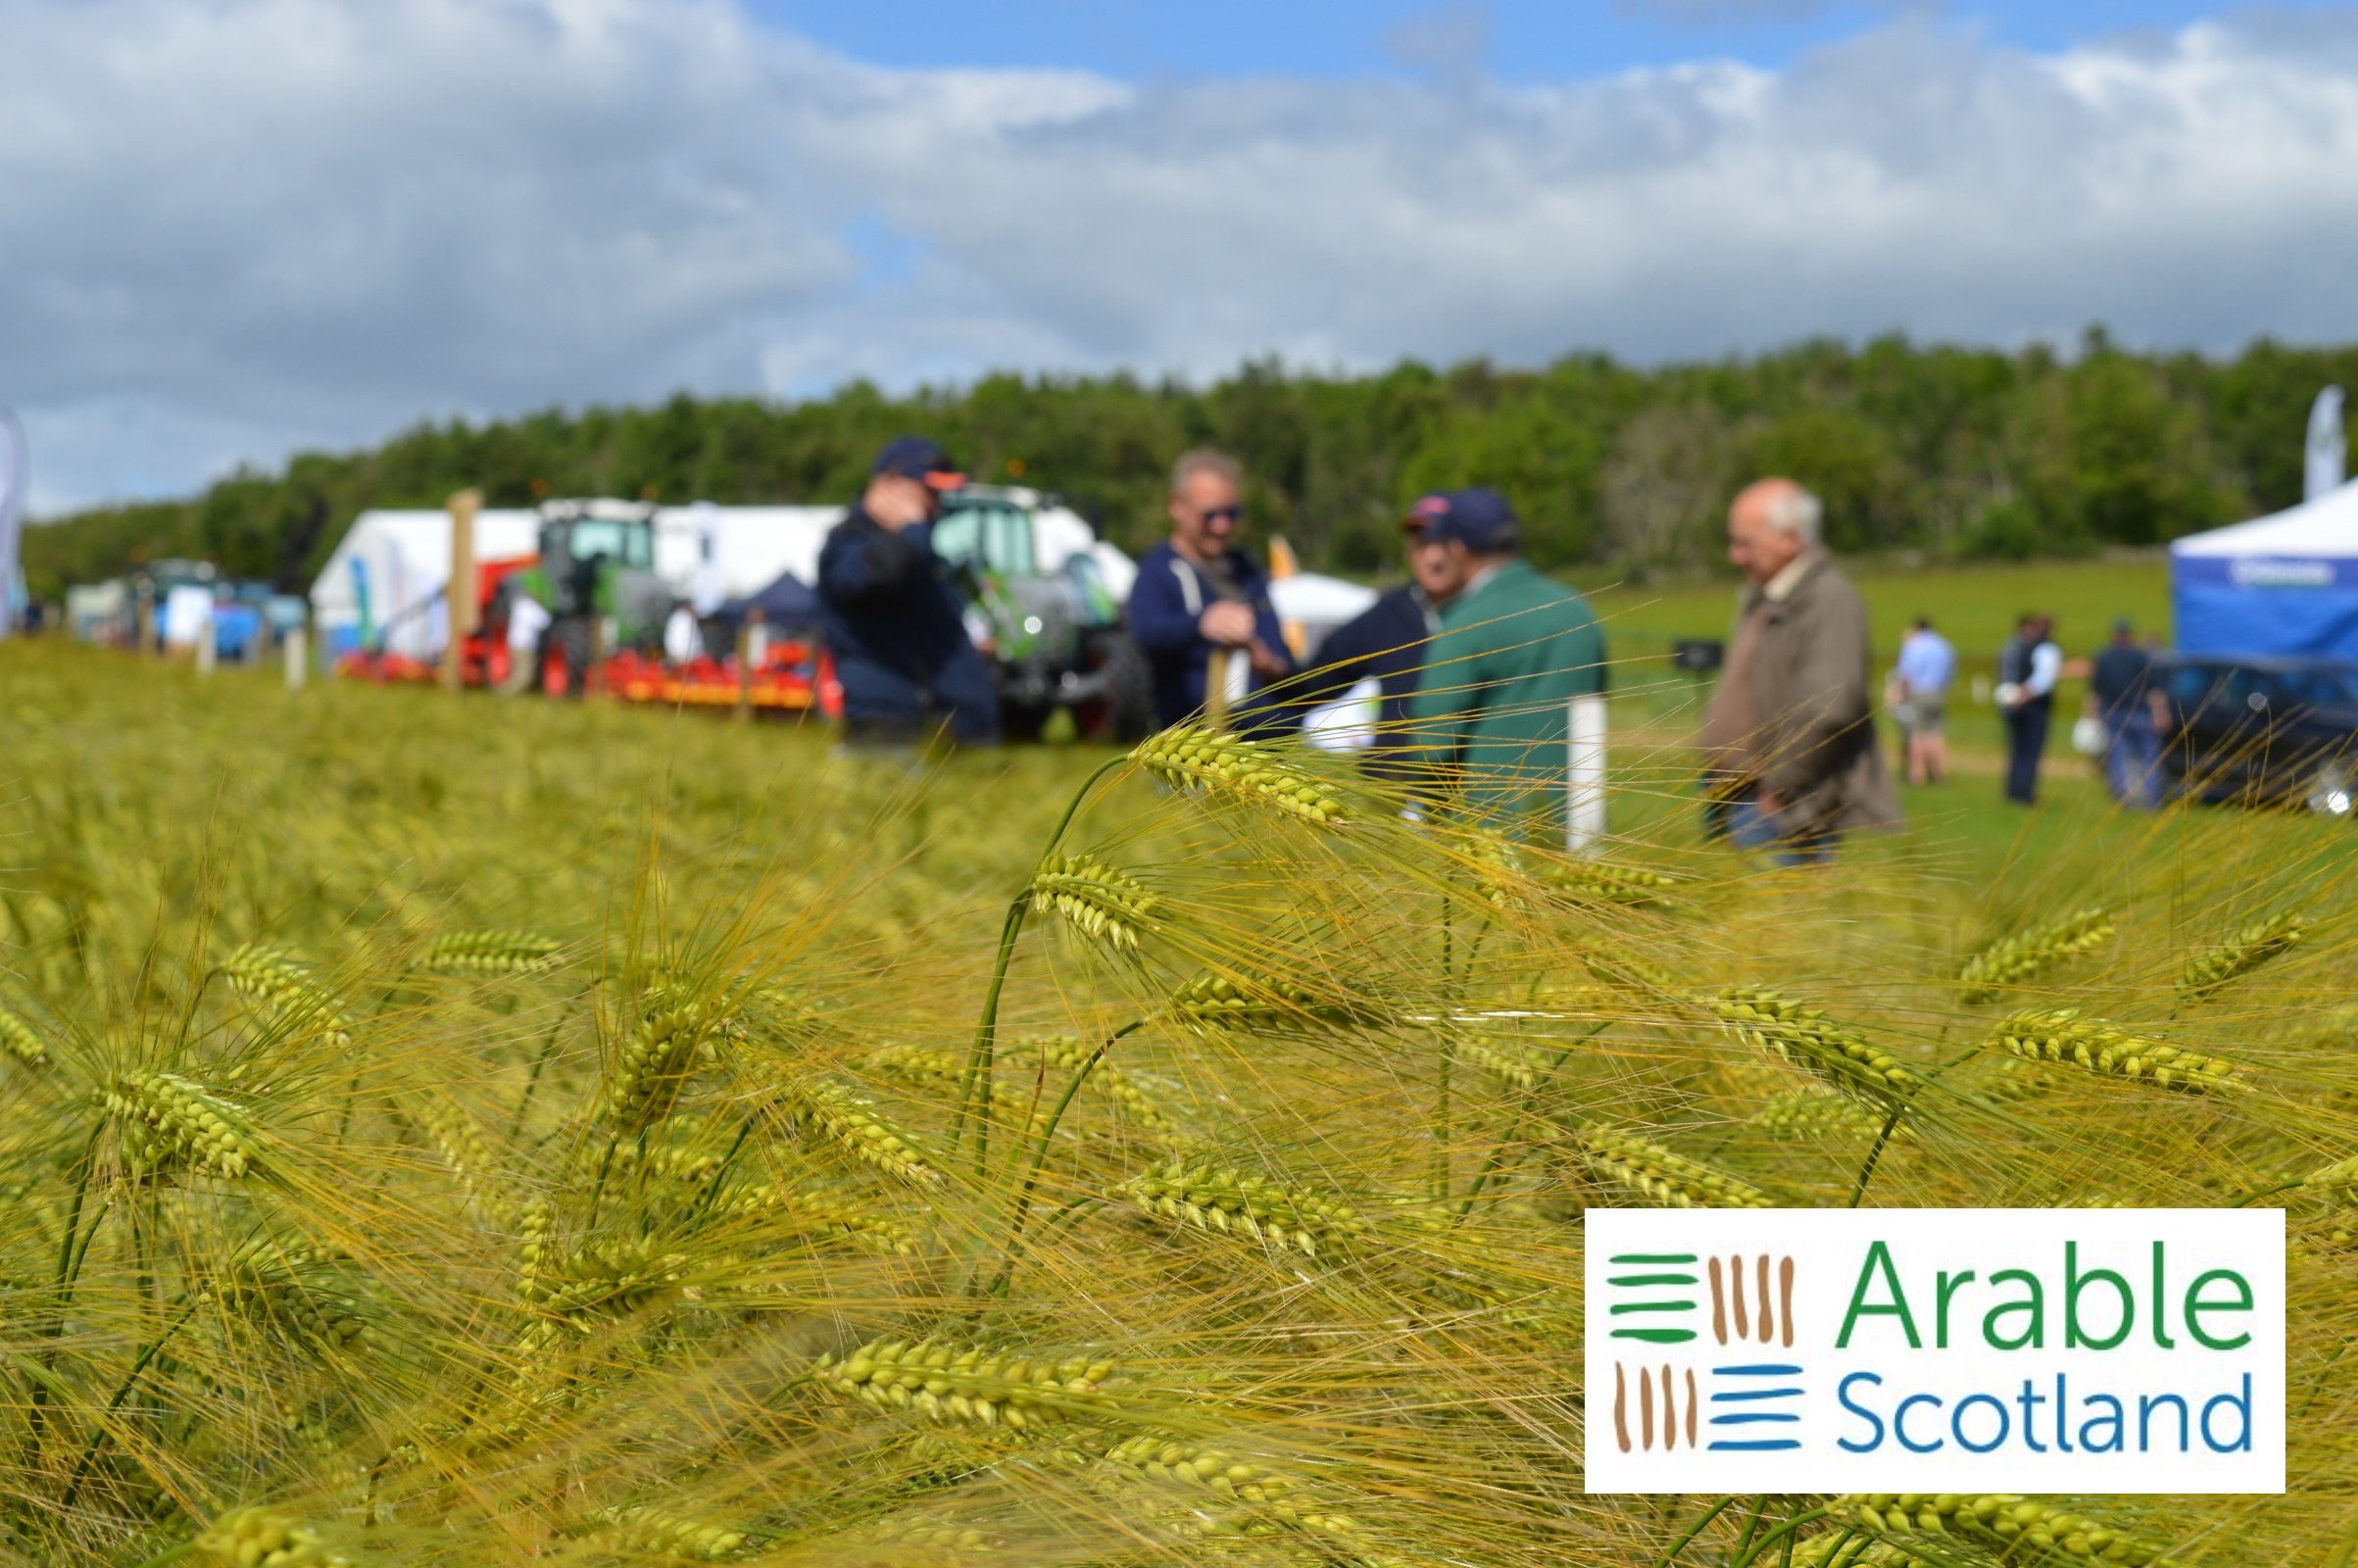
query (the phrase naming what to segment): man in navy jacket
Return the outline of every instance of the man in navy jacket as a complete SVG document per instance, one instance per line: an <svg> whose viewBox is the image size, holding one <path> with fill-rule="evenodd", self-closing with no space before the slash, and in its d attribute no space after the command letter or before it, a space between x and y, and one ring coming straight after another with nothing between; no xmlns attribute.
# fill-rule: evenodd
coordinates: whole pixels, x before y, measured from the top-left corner
<svg viewBox="0 0 2358 1568"><path fill-rule="evenodd" d="M1200 713L1242 732L1270 727L1296 715L1266 695L1268 686L1295 673L1259 565L1231 542L1242 516L1239 470L1231 458L1206 448L1182 455L1174 468L1170 505L1173 535L1142 558L1128 607L1130 633L1152 665L1158 723L1166 727Z"/></svg>
<svg viewBox="0 0 2358 1568"><path fill-rule="evenodd" d="M965 483L937 443L907 435L882 448L863 495L823 542L818 570L822 627L842 686L847 733L852 740L905 743L920 740L944 726L963 744L996 744L1001 735L996 686L964 625L962 606L930 543L930 527L941 509L941 495Z"/></svg>

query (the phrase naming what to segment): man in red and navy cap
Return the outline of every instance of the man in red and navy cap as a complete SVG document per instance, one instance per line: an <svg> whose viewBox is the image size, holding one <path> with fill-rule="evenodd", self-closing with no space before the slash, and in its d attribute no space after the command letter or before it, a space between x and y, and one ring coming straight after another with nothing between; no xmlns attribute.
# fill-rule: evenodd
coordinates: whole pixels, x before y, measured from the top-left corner
<svg viewBox="0 0 2358 1568"><path fill-rule="evenodd" d="M962 744L996 744L1000 737L1000 713L995 683L966 630L960 602L930 543L931 525L941 511L942 495L966 483L939 445L919 436L905 436L888 443L879 453L861 499L829 534L820 552L818 590L824 633L842 685L847 735L852 740L899 744L922 740L945 728Z"/></svg>
<svg viewBox="0 0 2358 1568"><path fill-rule="evenodd" d="M1423 653L1424 670L1408 706L1410 756L1463 808L1510 831L1552 834L1564 821L1570 710L1573 700L1603 695L1606 678L1604 636L1584 597L1535 570L1519 554L1519 520L1498 491L1478 487L1435 493L1418 500L1404 522L1416 581L1440 607L1440 631Z"/></svg>

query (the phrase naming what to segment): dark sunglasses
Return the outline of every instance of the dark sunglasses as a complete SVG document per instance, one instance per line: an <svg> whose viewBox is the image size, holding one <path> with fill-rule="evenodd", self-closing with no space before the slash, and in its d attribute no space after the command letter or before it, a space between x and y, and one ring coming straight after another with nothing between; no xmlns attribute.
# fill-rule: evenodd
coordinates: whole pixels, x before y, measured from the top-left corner
<svg viewBox="0 0 2358 1568"><path fill-rule="evenodd" d="M1233 523L1240 521L1244 514L1242 505L1232 505L1224 507L1203 510L1199 514L1201 522L1207 523L1224 518Z"/></svg>

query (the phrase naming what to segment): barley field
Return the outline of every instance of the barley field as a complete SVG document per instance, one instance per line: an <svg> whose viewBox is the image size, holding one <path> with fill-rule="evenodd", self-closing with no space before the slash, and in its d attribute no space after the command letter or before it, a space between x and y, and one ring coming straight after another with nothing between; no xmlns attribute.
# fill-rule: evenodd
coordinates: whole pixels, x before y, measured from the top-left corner
<svg viewBox="0 0 2358 1568"><path fill-rule="evenodd" d="M1932 825L1847 853L1839 875L1776 871L1696 842L1681 752L1646 741L1616 753L1618 839L1578 860L1472 823L1403 820L1399 800L1325 759L1179 732L1125 753L1050 748L918 762L839 756L821 734L657 712L189 673L92 650L0 646L0 1561L33 1564L639 1564L1741 1568L2349 1564L2358 1510L2358 1006L2348 834L2306 819L2211 810L2119 818L2077 792L2003 833ZM2265 1497L1589 1496L1580 1473L1583 1211L1596 1206L2284 1206L2290 1233L2288 1493Z"/></svg>

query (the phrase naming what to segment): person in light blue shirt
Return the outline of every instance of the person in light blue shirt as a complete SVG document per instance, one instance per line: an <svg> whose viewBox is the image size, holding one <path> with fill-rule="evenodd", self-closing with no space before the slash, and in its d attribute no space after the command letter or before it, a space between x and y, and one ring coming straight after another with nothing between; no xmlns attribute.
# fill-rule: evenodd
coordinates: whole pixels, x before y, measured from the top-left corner
<svg viewBox="0 0 2358 1568"><path fill-rule="evenodd" d="M1891 704L1905 733L1905 774L1911 786L1946 782L1944 728L1945 698L1956 673L1956 657L1952 646L1934 629L1929 617L1919 616L1904 637L1892 679Z"/></svg>

